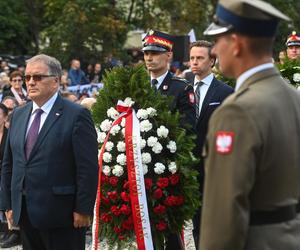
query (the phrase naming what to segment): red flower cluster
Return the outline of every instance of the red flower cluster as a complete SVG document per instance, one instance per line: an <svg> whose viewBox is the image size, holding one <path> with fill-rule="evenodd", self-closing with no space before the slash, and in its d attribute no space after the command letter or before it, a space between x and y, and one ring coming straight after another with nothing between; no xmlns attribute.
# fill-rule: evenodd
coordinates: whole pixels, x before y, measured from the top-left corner
<svg viewBox="0 0 300 250"><path fill-rule="evenodd" d="M177 196L171 195L167 197L166 198L164 202L165 205L168 206L179 206L183 204L184 202L184 197L182 196Z"/></svg>

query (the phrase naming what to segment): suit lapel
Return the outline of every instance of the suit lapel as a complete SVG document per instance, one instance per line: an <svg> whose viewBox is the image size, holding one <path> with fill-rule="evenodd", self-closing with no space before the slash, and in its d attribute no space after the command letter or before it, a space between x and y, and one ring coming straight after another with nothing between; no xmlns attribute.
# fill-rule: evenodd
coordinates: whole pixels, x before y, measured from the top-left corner
<svg viewBox="0 0 300 250"><path fill-rule="evenodd" d="M217 88L218 84L217 80L214 77L213 80L205 96L202 106L200 114L198 121L199 123L203 117L205 112L209 105L209 103L215 92Z"/></svg>
<svg viewBox="0 0 300 250"><path fill-rule="evenodd" d="M50 129L53 125L61 116L63 112L63 100L58 94L58 96L44 123L42 128L38 136L36 143L33 148L28 160L32 159L31 158L35 153L39 147L41 143L48 133Z"/></svg>
<svg viewBox="0 0 300 250"><path fill-rule="evenodd" d="M16 125L19 126L20 134L22 135L20 144L23 145L23 154L24 160L26 159L25 152L26 135L28 123L31 115L32 109L32 102L29 102L31 103L25 106L24 106L23 119L22 119L24 122L20 124Z"/></svg>
<svg viewBox="0 0 300 250"><path fill-rule="evenodd" d="M164 79L158 90L161 94L163 94L167 93L170 87L169 84L170 86L171 78L172 76L170 72L168 72L168 73Z"/></svg>

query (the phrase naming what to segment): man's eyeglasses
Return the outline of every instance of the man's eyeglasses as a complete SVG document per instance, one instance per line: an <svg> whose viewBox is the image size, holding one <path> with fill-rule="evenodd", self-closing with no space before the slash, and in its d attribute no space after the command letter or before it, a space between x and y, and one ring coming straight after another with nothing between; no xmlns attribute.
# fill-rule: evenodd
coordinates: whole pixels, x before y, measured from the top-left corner
<svg viewBox="0 0 300 250"><path fill-rule="evenodd" d="M25 81L28 82L29 82L32 77L33 81L38 82L36 81L41 81L44 79L42 78L53 77L56 75L25 75L24 78Z"/></svg>

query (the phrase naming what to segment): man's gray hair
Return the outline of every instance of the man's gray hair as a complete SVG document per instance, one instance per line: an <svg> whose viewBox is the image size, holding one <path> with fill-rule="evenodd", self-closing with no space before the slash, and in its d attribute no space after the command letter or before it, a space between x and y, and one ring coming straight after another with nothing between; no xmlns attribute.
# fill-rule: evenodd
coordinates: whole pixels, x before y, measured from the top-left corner
<svg viewBox="0 0 300 250"><path fill-rule="evenodd" d="M59 76L57 77L60 79L62 75L62 68L60 62L55 58L44 54L40 54L31 58L26 61L26 64L36 63L39 62L43 63L48 67L49 71L49 75Z"/></svg>

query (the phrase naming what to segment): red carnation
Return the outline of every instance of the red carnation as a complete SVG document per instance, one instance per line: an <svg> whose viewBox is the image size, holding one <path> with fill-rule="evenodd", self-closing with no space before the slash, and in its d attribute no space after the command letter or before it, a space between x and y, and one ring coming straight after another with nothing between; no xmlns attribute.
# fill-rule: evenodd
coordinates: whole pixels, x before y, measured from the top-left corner
<svg viewBox="0 0 300 250"><path fill-rule="evenodd" d="M166 198L164 202L164 204L168 206L172 206L176 205L177 199L177 197L172 195L167 197Z"/></svg>
<svg viewBox="0 0 300 250"><path fill-rule="evenodd" d="M154 213L157 214L161 214L165 213L166 209L166 208L164 205L160 205L159 203L159 205L153 208Z"/></svg>
<svg viewBox="0 0 300 250"><path fill-rule="evenodd" d="M121 213L120 209L115 205L114 204L111 208L111 212L116 216L119 216Z"/></svg>
<svg viewBox="0 0 300 250"><path fill-rule="evenodd" d="M145 178L145 187L147 190L151 189L151 188L153 184L153 183L152 179L148 178Z"/></svg>
<svg viewBox="0 0 300 250"><path fill-rule="evenodd" d="M125 180L123 185L123 189L128 189L129 187L129 181L127 181Z"/></svg>
<svg viewBox="0 0 300 250"><path fill-rule="evenodd" d="M123 230L119 227L115 226L113 229L115 233L120 234Z"/></svg>
<svg viewBox="0 0 300 250"><path fill-rule="evenodd" d="M129 195L125 192L121 192L121 196L120 194L122 200L126 202L128 202L130 199Z"/></svg>
<svg viewBox="0 0 300 250"><path fill-rule="evenodd" d="M103 213L101 216L101 221L105 222L106 223L110 222L112 220L112 216L111 215L107 213Z"/></svg>
<svg viewBox="0 0 300 250"><path fill-rule="evenodd" d="M118 178L114 176L109 178L109 182L111 186L116 186L118 183Z"/></svg>
<svg viewBox="0 0 300 250"><path fill-rule="evenodd" d="M163 193L161 189L160 188L156 189L153 193L154 200L155 199L160 199L163 195Z"/></svg>
<svg viewBox="0 0 300 250"><path fill-rule="evenodd" d="M108 205L109 203L109 199L103 195L101 196L101 200L104 204Z"/></svg>
<svg viewBox="0 0 300 250"><path fill-rule="evenodd" d="M160 188L164 188L168 186L169 184L169 179L167 178L159 178L157 182L157 186Z"/></svg>
<svg viewBox="0 0 300 250"><path fill-rule="evenodd" d="M108 194L108 198L112 200L116 200L118 197L118 193L115 191L110 192L106 193Z"/></svg>
<svg viewBox="0 0 300 250"><path fill-rule="evenodd" d="M128 215L131 213L131 210L129 206L124 204L123 204L120 209L119 211L123 214Z"/></svg>
<svg viewBox="0 0 300 250"><path fill-rule="evenodd" d="M180 179L180 175L178 174L174 174L170 176L169 179L172 186L173 184L173 186L178 184L178 183Z"/></svg>
<svg viewBox="0 0 300 250"><path fill-rule="evenodd" d="M163 231L167 229L167 223L166 225L165 221L161 220L157 225L156 223L156 229L159 231Z"/></svg>
<svg viewBox="0 0 300 250"><path fill-rule="evenodd" d="M132 217L129 217L128 219L122 222L122 228L126 230L132 230L133 228L133 224Z"/></svg>
<svg viewBox="0 0 300 250"><path fill-rule="evenodd" d="M108 183L109 178L107 178L109 177L103 174L101 176L101 180L102 184Z"/></svg>

